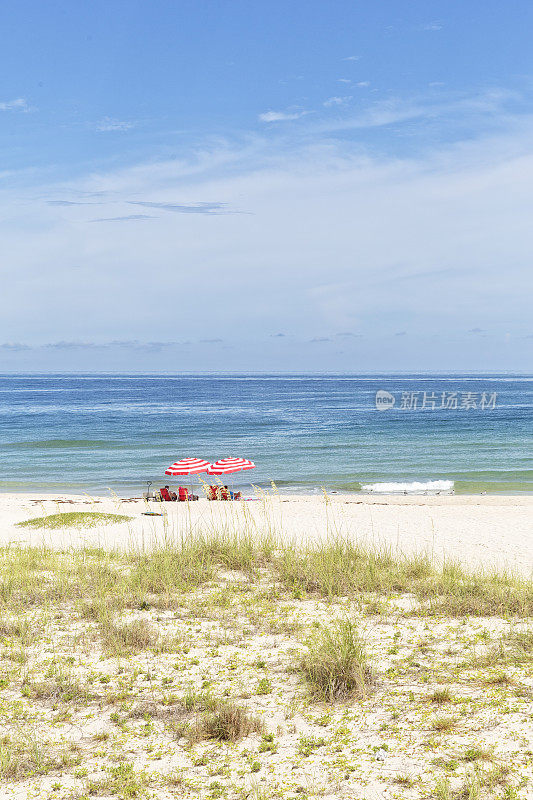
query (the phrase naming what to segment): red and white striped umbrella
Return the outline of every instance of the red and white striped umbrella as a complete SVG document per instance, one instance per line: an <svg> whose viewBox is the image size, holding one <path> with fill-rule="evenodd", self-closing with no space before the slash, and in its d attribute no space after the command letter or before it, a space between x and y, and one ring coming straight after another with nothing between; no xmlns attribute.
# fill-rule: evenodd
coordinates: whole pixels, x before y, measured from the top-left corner
<svg viewBox="0 0 533 800"><path fill-rule="evenodd" d="M232 473L255 468L256 465L251 461L243 458L224 458L210 465L206 472L210 475L219 475Z"/></svg>
<svg viewBox="0 0 533 800"><path fill-rule="evenodd" d="M210 465L207 461L195 458L186 458L172 464L165 472L165 474L173 476L180 476L207 472Z"/></svg>

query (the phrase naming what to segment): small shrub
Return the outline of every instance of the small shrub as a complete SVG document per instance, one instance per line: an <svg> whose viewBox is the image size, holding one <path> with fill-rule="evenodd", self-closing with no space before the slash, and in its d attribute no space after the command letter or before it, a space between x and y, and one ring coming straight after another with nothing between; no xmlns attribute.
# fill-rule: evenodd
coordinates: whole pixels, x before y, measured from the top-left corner
<svg viewBox="0 0 533 800"><path fill-rule="evenodd" d="M189 739L198 741L205 739L234 742L251 734L262 732L262 723L257 718L253 717L245 710L235 704L221 702L215 710L204 715L190 728Z"/></svg>
<svg viewBox="0 0 533 800"><path fill-rule="evenodd" d="M263 734L259 748L259 753L273 753L277 752L277 744L275 741L274 734L269 733Z"/></svg>
<svg viewBox="0 0 533 800"><path fill-rule="evenodd" d="M324 700L331 701L345 699L354 695L362 698L366 696L374 681L373 673L367 662L365 650L354 624L347 620L338 622L330 628L324 628L309 642L307 651L300 660L299 670L306 678L313 692Z"/></svg>
<svg viewBox="0 0 533 800"><path fill-rule="evenodd" d="M463 760L467 762L473 762L477 761L482 760L486 761L491 759L491 754L486 750L479 747L473 747L466 750L463 756Z"/></svg>
<svg viewBox="0 0 533 800"><path fill-rule="evenodd" d="M447 703L452 701L452 696L450 690L446 688L435 690L429 698L432 703L438 704L442 704Z"/></svg>

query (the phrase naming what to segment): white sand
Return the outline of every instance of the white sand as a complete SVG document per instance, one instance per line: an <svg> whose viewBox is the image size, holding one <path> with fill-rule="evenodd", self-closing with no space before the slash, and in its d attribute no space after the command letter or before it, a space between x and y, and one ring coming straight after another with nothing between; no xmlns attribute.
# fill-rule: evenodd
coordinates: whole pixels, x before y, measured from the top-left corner
<svg viewBox="0 0 533 800"><path fill-rule="evenodd" d="M12 543L37 544L45 543L55 547L98 545L109 547L150 546L166 537L176 537L193 530L206 532L213 529L251 531L271 530L287 540L303 541L341 534L349 538L397 548L404 552L423 551L448 560L458 560L465 564L510 569L528 575L533 572L533 496L393 496L331 495L327 504L322 496L277 495L253 502L209 502L203 499L193 503L149 503L105 498L59 495L45 499L45 494L1 494L0 499L0 546ZM84 511L88 510L122 513L133 517L131 522L84 530L71 529L56 531L16 527L16 523L33 517L65 511ZM143 516L143 510L165 511L166 518Z"/></svg>

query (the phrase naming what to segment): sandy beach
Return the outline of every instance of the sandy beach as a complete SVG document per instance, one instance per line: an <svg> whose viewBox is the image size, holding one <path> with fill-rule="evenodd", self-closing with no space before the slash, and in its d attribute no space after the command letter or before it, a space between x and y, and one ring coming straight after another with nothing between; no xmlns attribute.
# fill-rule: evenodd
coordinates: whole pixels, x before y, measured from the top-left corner
<svg viewBox="0 0 533 800"><path fill-rule="evenodd" d="M458 561L466 565L512 570L528 576L533 570L533 496L408 496L330 495L326 501L322 495L272 495L246 502L209 502L204 499L191 503L148 504L142 500L67 495L1 494L0 499L0 544L46 544L57 549L93 545L122 549L140 545L151 547L166 538L180 536L190 531L203 532L218 530L254 533L269 532L296 543L336 536L393 548L405 553L424 552L439 560ZM17 527L18 522L45 514L88 510L120 513L133 517L129 522L83 530L72 528L52 531ZM165 517L145 516L147 510L165 513Z"/></svg>

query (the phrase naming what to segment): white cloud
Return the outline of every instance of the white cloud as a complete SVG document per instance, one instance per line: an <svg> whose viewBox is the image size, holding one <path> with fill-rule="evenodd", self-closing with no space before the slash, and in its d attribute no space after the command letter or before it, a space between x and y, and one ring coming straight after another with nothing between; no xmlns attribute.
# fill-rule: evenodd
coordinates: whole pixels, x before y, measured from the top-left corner
<svg viewBox="0 0 533 800"><path fill-rule="evenodd" d="M361 56L355 55L350 56L346 57L342 60L347 61L357 61L361 59Z"/></svg>
<svg viewBox="0 0 533 800"><path fill-rule="evenodd" d="M26 100L23 98L18 98L13 100L0 102L0 110L4 111L13 110L25 111L29 110Z"/></svg>
<svg viewBox="0 0 533 800"><path fill-rule="evenodd" d="M370 86L370 82L368 81L361 81L356 84L358 87L365 88Z"/></svg>
<svg viewBox="0 0 533 800"><path fill-rule="evenodd" d="M349 79L344 78L340 78L339 80L338 78L338 82L346 84L349 84L353 82Z"/></svg>
<svg viewBox="0 0 533 800"><path fill-rule="evenodd" d="M306 115L309 112L303 111L287 111L283 112L279 111L270 111L259 114L259 120L266 123L275 122L296 120Z"/></svg>
<svg viewBox="0 0 533 800"><path fill-rule="evenodd" d="M117 131L121 132L129 130L135 127L134 123L123 121L109 117L105 117L97 123L96 128L97 132L106 132Z"/></svg>
<svg viewBox="0 0 533 800"><path fill-rule="evenodd" d="M332 96L322 104L326 107L340 106L344 105L353 98L350 96Z"/></svg>
<svg viewBox="0 0 533 800"><path fill-rule="evenodd" d="M443 28L443 24L441 22L437 21L432 21L421 26L421 29L427 31L438 31L442 29Z"/></svg>

